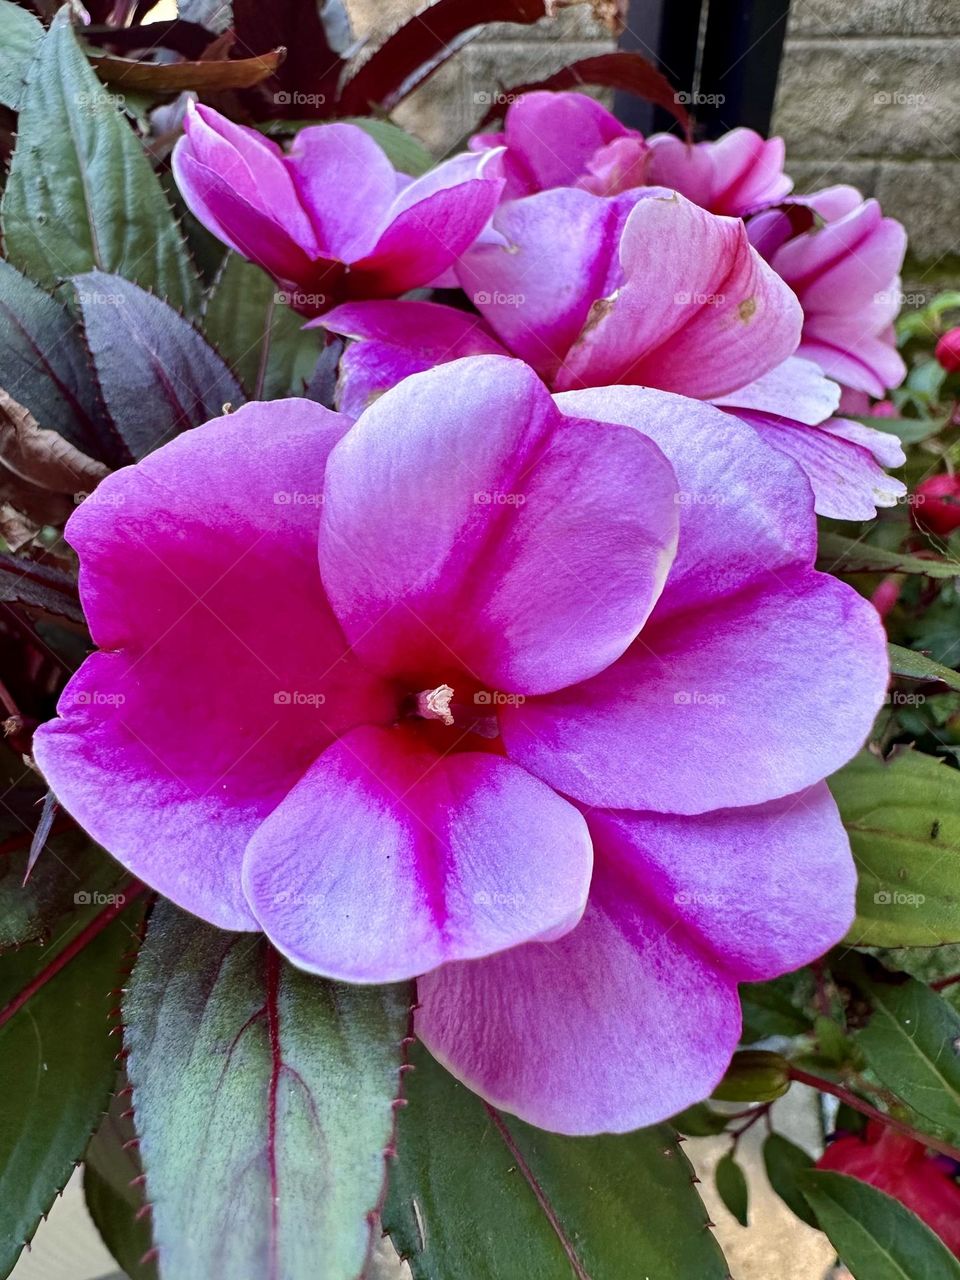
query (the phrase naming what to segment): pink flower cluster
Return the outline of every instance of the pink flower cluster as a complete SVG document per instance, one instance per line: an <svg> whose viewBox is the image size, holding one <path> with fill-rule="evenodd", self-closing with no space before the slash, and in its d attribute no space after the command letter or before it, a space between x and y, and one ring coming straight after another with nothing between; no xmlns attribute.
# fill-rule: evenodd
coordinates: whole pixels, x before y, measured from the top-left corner
<svg viewBox="0 0 960 1280"><path fill-rule="evenodd" d="M855 519L899 494L879 463L897 461L890 439L830 416L840 398L823 354L840 330L812 322L817 272L844 271L849 240L813 201L789 203L780 147L741 132L703 150L631 134L588 98L532 94L509 111L504 132L414 182L396 173L367 134L348 124L303 129L289 155L201 107L192 113L174 165L190 207L225 241L301 293L324 297L322 323L356 338L343 359L340 412L298 399L252 405L186 434L108 480L67 525L81 562L81 596L96 645L35 740L36 759L61 801L94 838L153 887L218 927L262 931L298 967L346 982L418 981L417 1033L434 1054L480 1095L536 1124L568 1134L626 1130L665 1118L711 1092L741 1033L737 983L767 979L810 961L842 937L853 919L855 875L848 841L824 780L860 747L883 700L888 672L883 631L870 603L814 566L817 507ZM452 270L473 309L397 296L450 278Z"/></svg>

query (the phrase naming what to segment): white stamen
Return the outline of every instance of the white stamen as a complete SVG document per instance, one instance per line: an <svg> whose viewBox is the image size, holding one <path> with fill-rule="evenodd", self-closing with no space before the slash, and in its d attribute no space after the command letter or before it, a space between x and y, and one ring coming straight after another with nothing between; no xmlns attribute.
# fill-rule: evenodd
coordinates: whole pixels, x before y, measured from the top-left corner
<svg viewBox="0 0 960 1280"><path fill-rule="evenodd" d="M455 690L445 683L433 689L422 691L416 696L416 706L417 714L422 718L430 720L440 720L448 726L454 725L454 718L450 710L450 704Z"/></svg>

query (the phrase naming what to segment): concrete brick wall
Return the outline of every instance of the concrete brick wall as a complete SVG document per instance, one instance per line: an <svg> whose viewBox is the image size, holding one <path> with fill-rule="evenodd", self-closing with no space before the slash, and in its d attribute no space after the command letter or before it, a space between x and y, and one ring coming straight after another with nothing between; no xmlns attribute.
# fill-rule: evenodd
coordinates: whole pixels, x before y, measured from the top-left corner
<svg viewBox="0 0 960 1280"><path fill-rule="evenodd" d="M906 223L911 244L907 275L910 292L931 292L945 284L960 285L960 0L793 0L773 125L787 142L788 167L801 191L847 181L879 199L886 211ZM585 6L564 11L559 19L527 28L510 25L490 28L459 53L398 111L397 118L439 153L457 144L487 110L488 97L504 85L541 78L569 62L613 47L611 37ZM384 35L423 6L423 0L347 0L356 31L375 46Z"/></svg>

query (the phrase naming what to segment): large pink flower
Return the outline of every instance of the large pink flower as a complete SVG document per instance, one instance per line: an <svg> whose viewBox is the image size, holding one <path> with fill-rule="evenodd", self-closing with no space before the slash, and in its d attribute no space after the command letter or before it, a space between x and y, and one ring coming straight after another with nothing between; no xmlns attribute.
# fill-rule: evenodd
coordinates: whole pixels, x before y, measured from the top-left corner
<svg viewBox="0 0 960 1280"><path fill-rule="evenodd" d="M55 721L37 731L36 758L58 796L89 832L136 873L194 913L231 929L262 929L296 965L344 980L378 982L423 975L418 1031L430 1048L485 1097L545 1127L572 1132L627 1129L662 1118L707 1093L721 1075L740 1033L736 982L769 977L808 961L841 937L853 914L854 869L846 838L823 779L859 747L885 692L884 636L873 608L846 585L814 571L813 511L798 500L794 465L718 410L674 395L628 387L552 398L528 367L501 357L473 357L412 378L385 395L354 424L305 400L253 405L189 433L108 480L72 518L68 535L80 554L84 605L99 648L67 686Z"/></svg>
<svg viewBox="0 0 960 1280"><path fill-rule="evenodd" d="M298 133L289 156L258 131L233 124L211 108L190 104L184 134L173 155L173 171L188 207L205 226L234 250L263 267L291 293L290 303L304 314L317 315L343 298L394 297L439 278L475 239L496 206L504 182L484 173L498 156L458 156L415 180L397 172L380 147L361 127L345 123L306 127Z"/></svg>
<svg viewBox="0 0 960 1280"><path fill-rule="evenodd" d="M751 245L742 220L712 215L675 193L646 188L608 199L570 188L547 191L502 205L485 237L462 256L456 272L480 316L420 301L345 304L322 319L326 327L361 340L345 355L342 373L343 407L357 413L369 399L411 372L470 353L502 351L524 358L554 390L628 384L651 386L720 404L732 413L742 413L753 429L794 458L808 474L821 514L848 519L870 518L878 505L892 505L905 488L882 468L904 462L901 448L893 436L830 417L839 403L839 389L808 361L795 358L804 318L796 297Z"/></svg>
<svg viewBox="0 0 960 1280"><path fill-rule="evenodd" d="M831 377L852 390L878 397L901 382L907 370L895 347L893 322L901 306L900 272L906 248L906 233L901 223L883 215L875 199L864 200L853 187L837 186L757 215L747 223L751 241L798 296L805 315L799 354L815 362Z"/></svg>

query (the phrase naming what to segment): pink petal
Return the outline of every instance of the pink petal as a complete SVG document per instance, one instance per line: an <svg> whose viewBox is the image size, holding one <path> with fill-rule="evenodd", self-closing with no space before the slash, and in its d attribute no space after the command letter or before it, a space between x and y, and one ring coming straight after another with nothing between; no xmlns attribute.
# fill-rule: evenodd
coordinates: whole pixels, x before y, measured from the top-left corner
<svg viewBox="0 0 960 1280"><path fill-rule="evenodd" d="M334 123L301 129L296 136L286 163L303 205L308 211L324 255L351 263L371 251L387 222L387 211L397 192L397 175L388 158L370 135L357 125Z"/></svg>
<svg viewBox="0 0 960 1280"><path fill-rule="evenodd" d="M852 918L855 874L848 841L827 788L822 785L757 808L688 817L602 812L589 815L597 861L589 906L580 926L555 943L528 945L484 961L448 966L420 980L417 1031L430 1049L463 1081L489 1101L537 1125L565 1133L622 1132L661 1121L708 1094L724 1072L740 1032L735 982L769 978L816 958L842 937Z"/></svg>
<svg viewBox="0 0 960 1280"><path fill-rule="evenodd" d="M474 314L430 302L385 300L347 303L328 313L319 322L327 329L361 341L352 342L342 357L339 376L339 408L354 419L381 394L410 374L427 370L439 364L475 354L507 354L489 332L483 320Z"/></svg>
<svg viewBox="0 0 960 1280"><path fill-rule="evenodd" d="M503 243L480 243L464 255L457 268L460 284L501 342L549 380L553 376L587 319L592 301L604 292L611 264L616 261L616 236L622 217L619 203L572 189L557 189L504 205L496 215L493 226L503 236Z"/></svg>
<svg viewBox="0 0 960 1280"><path fill-rule="evenodd" d="M877 508L894 506L907 493L903 481L887 475L884 466L900 466L906 460L899 442L892 435L867 428L851 433L846 428L860 426L838 419L811 426L764 414L744 413L743 417L770 443L796 461L808 477L814 492L817 514L840 520L869 520L876 516ZM866 443L868 439L882 450L888 461L881 464Z"/></svg>
<svg viewBox="0 0 960 1280"><path fill-rule="evenodd" d="M500 756L481 753L439 754L411 729L359 728L328 749L251 839L244 865L244 888L258 920L276 946L299 967L349 982L389 982L410 978L445 962L488 955L529 940L557 938L578 922L586 902L592 867L592 848L585 821L573 806Z"/></svg>
<svg viewBox="0 0 960 1280"><path fill-rule="evenodd" d="M877 397L882 397L888 389L898 386L906 375L906 367L895 347L887 338L864 335L858 331L856 318L852 317L843 327L845 331L842 336L821 337L819 332L821 325L819 317L813 317L806 325L803 339L798 349L799 355L818 364L826 373L846 387Z"/></svg>
<svg viewBox="0 0 960 1280"><path fill-rule="evenodd" d="M752 592L730 597L693 614L655 612L639 639L619 663L579 686L501 710L500 725L508 756L562 792L591 805L693 814L730 806L758 804L803 789L835 771L860 749L884 700L888 675L885 636L875 609L851 588L832 577L796 568L789 574L769 574Z"/></svg>
<svg viewBox="0 0 960 1280"><path fill-rule="evenodd" d="M743 216L765 205L774 204L786 197L792 189L793 181L783 173L785 150L783 139L777 137L766 140L750 129L738 128L730 131L713 143L701 144L710 147L716 179L710 207L715 213L736 216Z"/></svg>
<svg viewBox="0 0 960 1280"><path fill-rule="evenodd" d="M725 396L713 398L713 404L726 408L752 410L760 413L777 414L795 421L814 425L822 422L838 409L840 398L840 387L826 377L816 363L795 357L791 357L758 379Z"/></svg>
<svg viewBox="0 0 960 1280"><path fill-rule="evenodd" d="M335 735L358 721L388 721L395 712L395 696L354 662L323 594L315 558L326 456L347 422L312 402L292 400L268 405L254 404L179 437L140 463L111 475L72 517L66 533L81 557L81 594L94 639L102 651L87 659L60 699L60 718L40 728L35 738L36 759L63 804L90 834L138 876L189 910L225 928L254 928L240 885L240 858L251 834Z"/></svg>
<svg viewBox="0 0 960 1280"><path fill-rule="evenodd" d="M750 245L742 221L715 217L680 197L657 195L638 201L627 219L620 243L623 282L610 295L595 302L585 328L571 348L556 380L557 390L628 383L658 387L697 398L719 397L759 378L796 351L803 314L794 295Z"/></svg>
<svg viewBox="0 0 960 1280"><path fill-rule="evenodd" d="M499 356L477 356L416 375L383 395L366 411L329 459L320 543L322 575L339 620L358 653L374 668L430 688L455 677L491 691L532 692L560 687L608 666L635 637L656 600L674 551L677 510L672 472L656 448L631 429L566 420L530 368Z"/></svg>
<svg viewBox="0 0 960 1280"><path fill-rule="evenodd" d="M631 132L597 101L583 94L537 91L522 95L508 110L505 123L505 139L510 163L516 167L527 193L553 188L573 186L586 171L595 152L616 139L631 136Z"/></svg>

